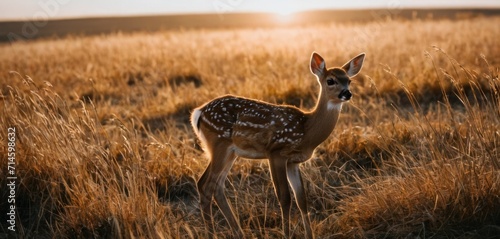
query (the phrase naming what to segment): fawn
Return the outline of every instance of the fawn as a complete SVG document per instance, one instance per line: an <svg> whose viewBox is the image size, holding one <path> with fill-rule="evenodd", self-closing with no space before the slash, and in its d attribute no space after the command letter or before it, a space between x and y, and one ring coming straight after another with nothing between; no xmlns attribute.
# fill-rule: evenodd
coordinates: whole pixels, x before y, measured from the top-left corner
<svg viewBox="0 0 500 239"><path fill-rule="evenodd" d="M341 67L335 67L327 69L324 59L318 54L313 51L310 63L310 70L316 77L320 86L320 90L316 105L312 111L307 112L292 106L272 104L256 100L229 95L223 96L206 103L192 112L191 123L194 130L200 140L205 151L210 158L210 162L197 184L200 200L200 208L203 219L207 227L211 228L207 223L212 221L211 206L213 197L230 226L235 237L243 238L243 231L224 193L224 183L228 173L237 157L242 157L252 159L268 159L273 183L281 208L282 224L285 237L290 238L289 220L291 205L291 196L290 187L295 197L297 205L300 211L307 238L313 238L308 213L306 198L300 171L299 164L308 160L312 155L316 147L329 137L337 122L343 103L351 100L352 94L349 89L351 78L358 74L362 67L365 56L364 52L353 58Z"/></svg>

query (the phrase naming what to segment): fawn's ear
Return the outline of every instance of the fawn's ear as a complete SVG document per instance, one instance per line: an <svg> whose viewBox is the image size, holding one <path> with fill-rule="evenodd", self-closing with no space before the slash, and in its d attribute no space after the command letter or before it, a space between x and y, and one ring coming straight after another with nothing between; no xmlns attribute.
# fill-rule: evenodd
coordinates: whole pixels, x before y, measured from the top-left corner
<svg viewBox="0 0 500 239"><path fill-rule="evenodd" d="M358 74L360 71L362 67L364 61L365 55L365 53L362 53L360 54L349 61L342 66L342 67L346 72L349 77L352 77Z"/></svg>
<svg viewBox="0 0 500 239"><path fill-rule="evenodd" d="M316 76L321 77L326 70L326 67L324 59L318 54L315 52L313 52L311 57L310 68L311 72L316 75Z"/></svg>

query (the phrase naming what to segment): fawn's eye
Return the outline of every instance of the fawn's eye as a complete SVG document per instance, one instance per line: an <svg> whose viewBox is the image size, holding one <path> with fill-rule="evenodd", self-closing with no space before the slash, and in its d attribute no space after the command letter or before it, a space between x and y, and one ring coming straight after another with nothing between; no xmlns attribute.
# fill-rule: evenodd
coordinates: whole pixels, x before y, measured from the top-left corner
<svg viewBox="0 0 500 239"><path fill-rule="evenodd" d="M338 83L332 79L328 79L327 81L327 85L334 85Z"/></svg>
<svg viewBox="0 0 500 239"><path fill-rule="evenodd" d="M351 84L352 80L350 80L349 79L348 84Z"/></svg>

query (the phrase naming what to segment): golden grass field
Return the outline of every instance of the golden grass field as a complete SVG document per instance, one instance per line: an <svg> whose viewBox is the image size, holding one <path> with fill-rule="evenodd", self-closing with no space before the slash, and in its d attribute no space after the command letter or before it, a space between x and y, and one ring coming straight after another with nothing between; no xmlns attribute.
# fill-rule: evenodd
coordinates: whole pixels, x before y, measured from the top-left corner
<svg viewBox="0 0 500 239"><path fill-rule="evenodd" d="M189 113L193 108L219 95L234 94L275 103L286 103L309 109L314 106L318 88L315 78L309 71L310 52L317 51L325 58L327 66L339 66L362 51L367 54L364 67L351 86L354 97L344 108L336 128L329 139L319 146L313 158L302 165L313 231L318 238L494 238L500 234L500 43L500 17L480 17L460 20L388 20L363 23L337 23L280 28L186 30L71 37L21 42L0 45L0 71L1 91L0 116L1 214L8 214L8 128L15 127L16 233L9 232L6 220L1 221L0 239L9 236L49 238L206 238L210 236L201 219L195 183L208 163L189 124ZM283 236L278 202L274 194L267 161L239 159L230 172L226 185L226 191L248 238L279 238ZM215 210L216 238L230 238L230 229L219 210ZM300 239L304 233L298 210L294 204L292 211L292 234Z"/></svg>

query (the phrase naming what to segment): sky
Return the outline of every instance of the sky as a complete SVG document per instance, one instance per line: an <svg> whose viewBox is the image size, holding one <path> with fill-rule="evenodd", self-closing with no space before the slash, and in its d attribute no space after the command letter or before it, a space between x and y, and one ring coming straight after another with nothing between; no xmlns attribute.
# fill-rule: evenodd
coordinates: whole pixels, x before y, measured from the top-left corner
<svg viewBox="0 0 500 239"><path fill-rule="evenodd" d="M282 0L160 0L43 0L1 0L0 5L0 21L11 20L20 20L25 21L70 18L114 16L147 15L202 13L269 12L284 15L299 11L322 9L396 8L421 7L429 8L438 7L489 7L500 8L500 0L391 0L350 0L341 2L328 0L294 0L290 1Z"/></svg>

